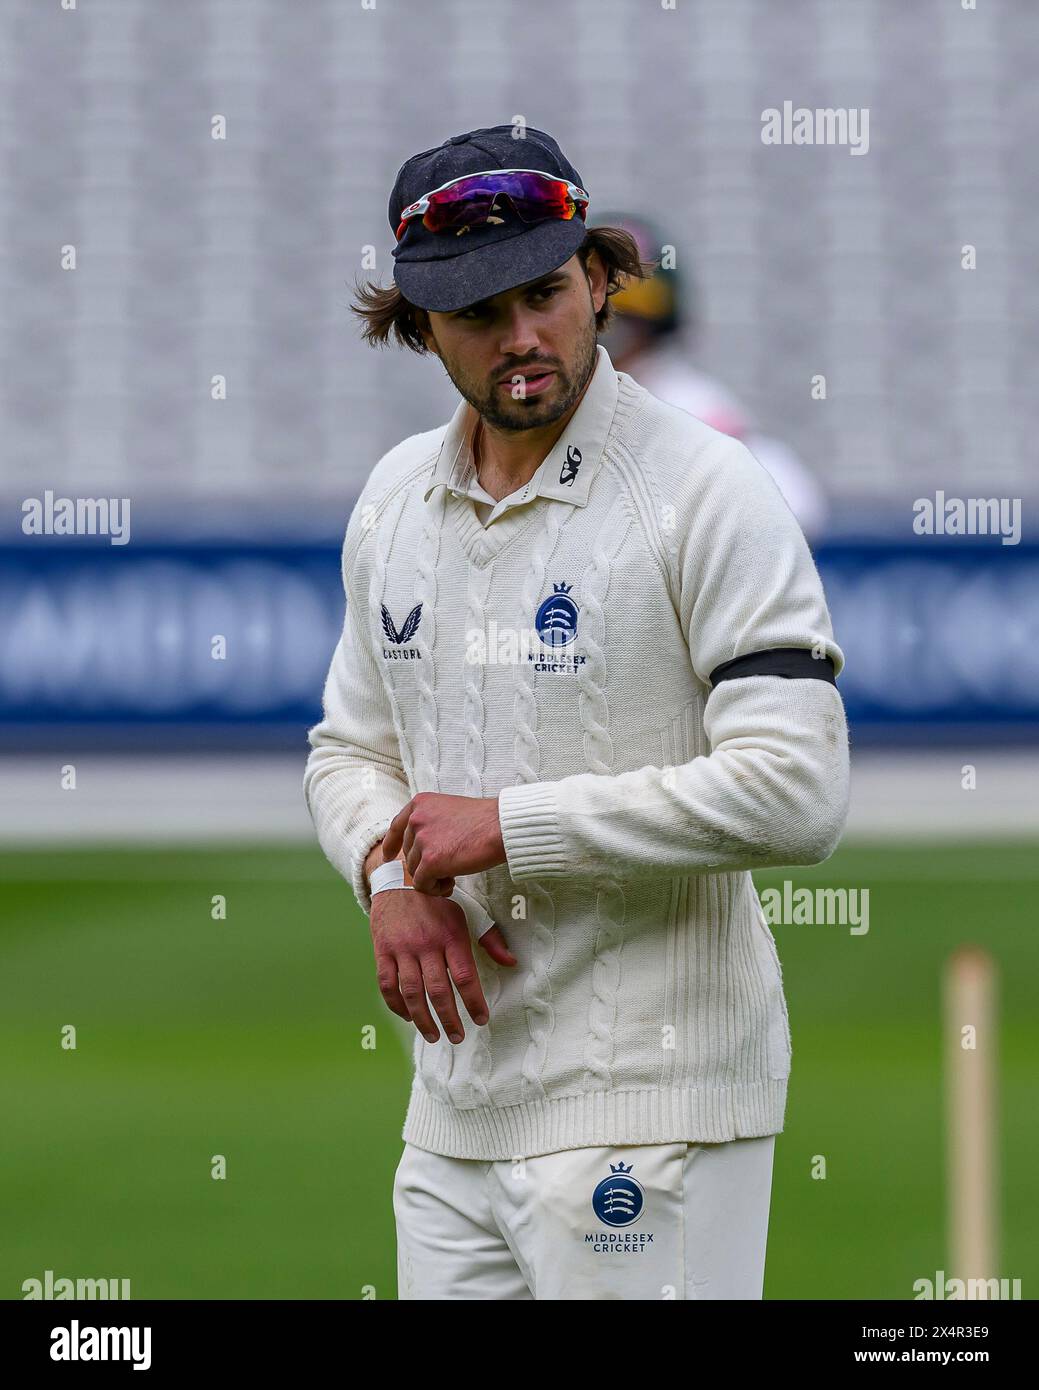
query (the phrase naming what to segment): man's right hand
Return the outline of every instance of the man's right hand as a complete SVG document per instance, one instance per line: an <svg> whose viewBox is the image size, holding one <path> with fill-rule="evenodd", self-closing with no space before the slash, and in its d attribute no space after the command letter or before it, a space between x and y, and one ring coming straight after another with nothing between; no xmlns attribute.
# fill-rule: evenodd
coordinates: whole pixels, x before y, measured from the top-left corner
<svg viewBox="0 0 1039 1390"><path fill-rule="evenodd" d="M414 1024L430 1044L436 1042L440 1036L428 1004L433 1006L451 1043L461 1043L464 1035L452 988L452 980L472 1019L478 1026L487 1023L489 1012L478 974L465 914L460 905L448 898L398 889L389 889L373 895L370 922L380 991L389 1009ZM511 967L517 963L497 925L479 937L479 944L496 963Z"/></svg>

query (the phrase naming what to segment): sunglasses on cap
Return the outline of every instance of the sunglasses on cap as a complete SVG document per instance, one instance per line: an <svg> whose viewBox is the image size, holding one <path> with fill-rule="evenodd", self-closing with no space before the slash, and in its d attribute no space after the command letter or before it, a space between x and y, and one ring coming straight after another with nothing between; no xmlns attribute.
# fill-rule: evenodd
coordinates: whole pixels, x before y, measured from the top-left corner
<svg viewBox="0 0 1039 1390"><path fill-rule="evenodd" d="M455 232L459 234L480 223L505 221L494 215L496 199L503 196L508 198L517 215L524 221L532 223L548 219L569 220L577 214L584 220L590 196L575 184L540 171L516 169L503 170L497 169L460 176L431 191L403 210L396 234L398 242L404 234L410 219L421 216L423 226L432 233Z"/></svg>

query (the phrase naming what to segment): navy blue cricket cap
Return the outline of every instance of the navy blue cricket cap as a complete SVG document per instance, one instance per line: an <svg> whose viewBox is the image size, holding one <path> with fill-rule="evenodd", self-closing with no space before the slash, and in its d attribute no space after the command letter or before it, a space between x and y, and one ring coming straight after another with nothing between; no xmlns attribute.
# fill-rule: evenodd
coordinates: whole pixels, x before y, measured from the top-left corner
<svg viewBox="0 0 1039 1390"><path fill-rule="evenodd" d="M475 225L463 235L430 232L419 217L410 218L405 233L394 249L394 281L405 298L418 307L437 312L452 312L542 276L568 261L585 239L586 224L579 214L568 220L551 219L531 224L513 215L501 223ZM404 209L441 185L464 175L494 169L532 169L585 186L575 168L566 160L554 138L530 126L523 138L515 138L513 125L503 124L451 137L441 145L411 157L399 169L389 201L388 217L395 235Z"/></svg>

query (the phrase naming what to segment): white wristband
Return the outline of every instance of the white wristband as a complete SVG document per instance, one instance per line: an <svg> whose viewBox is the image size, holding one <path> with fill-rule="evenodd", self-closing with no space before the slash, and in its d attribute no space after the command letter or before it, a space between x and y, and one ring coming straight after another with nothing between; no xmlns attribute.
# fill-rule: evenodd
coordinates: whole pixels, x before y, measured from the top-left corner
<svg viewBox="0 0 1039 1390"><path fill-rule="evenodd" d="M476 898L456 885L450 896L463 910L471 933L477 939L494 925L493 920ZM378 866L370 875L370 896L374 897L378 892L399 889L415 891L412 885L404 884L404 862L397 859Z"/></svg>
<svg viewBox="0 0 1039 1390"><path fill-rule="evenodd" d="M393 888L411 888L404 883L404 864L399 858L380 865L371 872L370 879L370 895L374 896L377 892Z"/></svg>

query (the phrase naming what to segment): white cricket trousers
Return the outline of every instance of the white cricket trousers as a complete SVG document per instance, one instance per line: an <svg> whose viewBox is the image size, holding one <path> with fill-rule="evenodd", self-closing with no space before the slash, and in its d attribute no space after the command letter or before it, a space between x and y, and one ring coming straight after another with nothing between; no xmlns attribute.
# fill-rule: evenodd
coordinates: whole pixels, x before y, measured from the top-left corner
<svg viewBox="0 0 1039 1390"><path fill-rule="evenodd" d="M714 1144L684 1143L572 1149L525 1159L486 1161L446 1157L406 1144L394 1179L393 1200L397 1231L398 1297L403 1300L571 1300L758 1299L762 1297L775 1135Z"/></svg>

